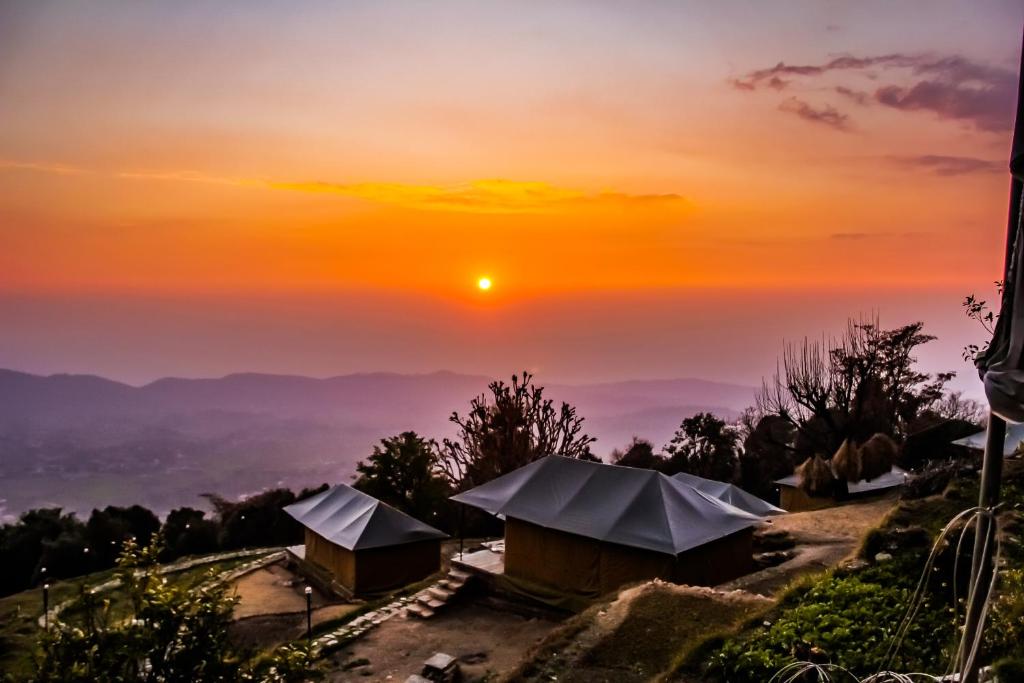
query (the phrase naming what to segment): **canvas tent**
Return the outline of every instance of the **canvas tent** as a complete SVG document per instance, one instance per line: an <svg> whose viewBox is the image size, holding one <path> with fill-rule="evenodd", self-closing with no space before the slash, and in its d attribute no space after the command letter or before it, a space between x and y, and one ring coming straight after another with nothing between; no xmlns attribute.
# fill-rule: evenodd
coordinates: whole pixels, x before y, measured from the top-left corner
<svg viewBox="0 0 1024 683"><path fill-rule="evenodd" d="M1009 424L1006 428L1006 433L1004 441L1003 456L1011 456L1022 452L1021 446L1024 441L1024 424ZM969 436L953 441L952 444L976 450L984 450L985 446L987 430L981 430Z"/></svg>
<svg viewBox="0 0 1024 683"><path fill-rule="evenodd" d="M794 474L775 481L780 487L780 506L790 512L818 509L835 505L837 501L835 498L822 496L810 496L801 489L798 475ZM875 496L905 484L909 473L894 465L890 471L873 479L852 482L847 485L848 498L852 499Z"/></svg>
<svg viewBox="0 0 1024 683"><path fill-rule="evenodd" d="M442 532L380 501L349 486L342 484L321 493L288 506L283 509L305 527L305 560L327 570L345 590L354 594L376 593L400 587L421 579L440 569L440 541L447 536Z"/></svg>
<svg viewBox="0 0 1024 683"><path fill-rule="evenodd" d="M704 478L687 473L676 473L673 478L715 498L756 516L767 517L785 513L786 511L763 500L732 484Z"/></svg>
<svg viewBox="0 0 1024 683"><path fill-rule="evenodd" d="M591 596L602 594L630 581L655 578L711 586L752 570L752 529L761 519L658 472L550 456L459 495L452 499L505 518L505 575L572 593Z"/></svg>

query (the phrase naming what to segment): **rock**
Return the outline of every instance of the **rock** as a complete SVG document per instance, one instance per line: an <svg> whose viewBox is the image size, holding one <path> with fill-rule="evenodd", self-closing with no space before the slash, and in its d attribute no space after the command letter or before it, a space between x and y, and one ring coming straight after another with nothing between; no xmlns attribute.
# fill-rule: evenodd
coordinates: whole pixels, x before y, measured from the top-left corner
<svg viewBox="0 0 1024 683"><path fill-rule="evenodd" d="M893 557L890 553L884 552L880 552L875 555L874 559L876 563L880 563L889 561L893 559Z"/></svg>

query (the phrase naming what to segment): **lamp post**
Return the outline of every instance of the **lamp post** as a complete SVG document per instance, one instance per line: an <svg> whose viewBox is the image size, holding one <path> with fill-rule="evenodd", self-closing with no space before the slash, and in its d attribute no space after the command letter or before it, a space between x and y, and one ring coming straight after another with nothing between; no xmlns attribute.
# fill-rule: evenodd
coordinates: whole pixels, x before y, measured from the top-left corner
<svg viewBox="0 0 1024 683"><path fill-rule="evenodd" d="M304 591L306 599L307 632L307 642L311 642L312 638L311 623L312 597L312 589L310 586L306 586Z"/></svg>
<svg viewBox="0 0 1024 683"><path fill-rule="evenodd" d="M44 582L42 589L43 601L43 610L44 630L48 631L48 596L49 584Z"/></svg>

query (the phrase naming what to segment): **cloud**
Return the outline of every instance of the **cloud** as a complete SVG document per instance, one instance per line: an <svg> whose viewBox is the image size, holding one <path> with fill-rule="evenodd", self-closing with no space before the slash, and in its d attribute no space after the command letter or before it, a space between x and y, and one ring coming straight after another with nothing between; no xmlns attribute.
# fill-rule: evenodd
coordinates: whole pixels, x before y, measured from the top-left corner
<svg viewBox="0 0 1024 683"><path fill-rule="evenodd" d="M835 92L852 101L862 106L870 104L871 97L870 93L853 89L843 86L836 86L834 89Z"/></svg>
<svg viewBox="0 0 1024 683"><path fill-rule="evenodd" d="M924 170L940 176L958 176L977 173L989 174L994 173L1008 173L1007 162L968 157L935 155L919 155L906 157L895 157L891 159L902 166Z"/></svg>
<svg viewBox="0 0 1024 683"><path fill-rule="evenodd" d="M861 69L877 66L912 66L914 58L896 54L873 57L861 58L849 56L841 56L819 65L788 65L783 62L779 62L774 66L749 72L745 77L733 80L733 85L741 89L752 90L767 84L771 84L772 80L783 77L813 77L820 76L830 71L840 70Z"/></svg>
<svg viewBox="0 0 1024 683"><path fill-rule="evenodd" d="M779 105L779 110L794 114L804 120L825 125L838 130L848 130L848 116L842 113L833 107L827 105L823 107L817 108L804 101L794 97L790 97Z"/></svg>
<svg viewBox="0 0 1024 683"><path fill-rule="evenodd" d="M0 159L0 169L6 169L37 172L59 175L78 175L89 172L87 170L67 164L43 162L26 162Z"/></svg>
<svg viewBox="0 0 1024 683"><path fill-rule="evenodd" d="M391 183L371 183L341 184L325 182L267 182L266 186L274 189L343 195L382 204L386 204L421 210L484 213L548 213L590 206L640 207L658 205L681 205L687 201L679 194L633 194L611 191L590 193L539 182L516 181L501 179L486 179L453 186L440 186Z"/></svg>
<svg viewBox="0 0 1024 683"><path fill-rule="evenodd" d="M828 235L828 239L839 241L856 241L886 239L904 239L920 237L921 233L916 231L906 231L900 232L884 231L882 232L836 232Z"/></svg>
<svg viewBox="0 0 1024 683"><path fill-rule="evenodd" d="M673 193L638 194L609 190L590 192L558 186L543 182L499 179L483 179L450 186L397 183L342 183L322 181L287 181L250 178L223 177L192 171L120 171L110 172L72 167L68 165L4 160L0 159L0 169L6 168L54 174L83 174L104 175L122 180L196 183L345 196L380 204L420 210L478 213L555 213L592 207L605 208L685 207L690 203L684 196Z"/></svg>
<svg viewBox="0 0 1024 683"><path fill-rule="evenodd" d="M792 65L780 62L771 67L755 70L731 82L734 88L746 91L764 89L785 90L797 87L798 82L821 79L832 73L841 73L867 80L887 80L870 91L854 88L847 84L836 85L832 89L836 94L862 105L873 105L911 112L928 112L942 119L965 123L980 131L1003 133L1011 128L1018 79L1013 71L1002 67L976 62L960 56L910 55L896 53L869 57L839 56L821 64Z"/></svg>

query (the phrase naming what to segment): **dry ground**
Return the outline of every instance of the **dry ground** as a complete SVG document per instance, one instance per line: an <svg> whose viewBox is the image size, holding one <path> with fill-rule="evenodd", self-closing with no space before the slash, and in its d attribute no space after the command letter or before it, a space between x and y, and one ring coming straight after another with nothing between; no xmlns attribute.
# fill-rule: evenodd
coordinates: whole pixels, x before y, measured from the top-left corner
<svg viewBox="0 0 1024 683"><path fill-rule="evenodd" d="M569 683L641 683L672 669L679 658L708 635L733 627L771 607L771 599L742 591L725 592L707 588L676 585L655 580L626 589L613 602L593 607L569 621L534 650L530 658L503 680L515 682L560 680Z"/></svg>
<svg viewBox="0 0 1024 683"><path fill-rule="evenodd" d="M355 681L393 681L401 683L411 674L419 673L425 660L437 652L443 652L462 659L461 668L466 681L480 680L489 675L510 671L537 642L557 626L556 622L498 611L476 604L456 604L429 620L423 621L412 618L394 617L332 656L330 666L335 670L328 674L326 680L334 682Z"/></svg>
<svg viewBox="0 0 1024 683"><path fill-rule="evenodd" d="M833 567L856 552L865 533L879 524L896 502L896 495L892 494L882 498L812 511L792 513L773 518L771 528L787 531L796 543L796 556L786 562L737 579L720 586L723 590L742 590L770 596L800 576Z"/></svg>
<svg viewBox="0 0 1024 683"><path fill-rule="evenodd" d="M235 621L231 629L232 637L245 647L266 648L300 637L306 632L306 600L304 592L305 584L302 579L287 569L285 560L247 574L235 581L232 587L239 600L234 612ZM340 602L324 595L314 588L312 622L314 627L322 622L339 618L358 609L361 604Z"/></svg>

